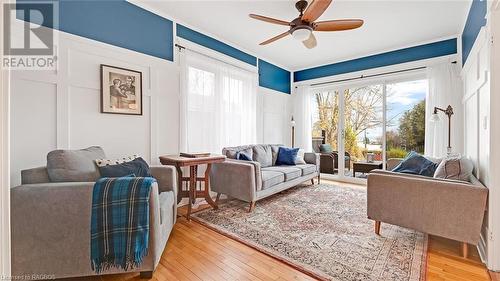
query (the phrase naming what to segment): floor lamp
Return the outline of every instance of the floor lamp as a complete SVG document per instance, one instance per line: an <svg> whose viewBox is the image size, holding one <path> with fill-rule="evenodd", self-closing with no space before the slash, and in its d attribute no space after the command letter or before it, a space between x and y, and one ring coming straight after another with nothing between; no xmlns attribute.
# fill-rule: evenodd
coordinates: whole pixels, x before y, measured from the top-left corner
<svg viewBox="0 0 500 281"><path fill-rule="evenodd" d="M290 121L291 129L291 144L292 148L294 148L295 142L295 123L296 125L294 118L292 114L291 123Z"/></svg>
<svg viewBox="0 0 500 281"><path fill-rule="evenodd" d="M448 117L448 144L447 151L448 155L451 154L451 117L454 113L453 112L453 108L450 106L452 105L448 105L446 109L443 109L438 107L434 107L434 111L431 118L431 121L436 122L440 121L440 118L438 114L438 111L444 112Z"/></svg>

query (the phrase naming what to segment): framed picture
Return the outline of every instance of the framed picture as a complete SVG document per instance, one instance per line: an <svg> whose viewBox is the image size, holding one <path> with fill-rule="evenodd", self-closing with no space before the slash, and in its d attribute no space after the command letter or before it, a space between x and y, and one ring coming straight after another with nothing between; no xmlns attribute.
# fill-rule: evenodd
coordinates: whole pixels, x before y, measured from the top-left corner
<svg viewBox="0 0 500 281"><path fill-rule="evenodd" d="M142 73L138 71L101 64L101 112L104 113L120 114L137 115L142 115Z"/></svg>

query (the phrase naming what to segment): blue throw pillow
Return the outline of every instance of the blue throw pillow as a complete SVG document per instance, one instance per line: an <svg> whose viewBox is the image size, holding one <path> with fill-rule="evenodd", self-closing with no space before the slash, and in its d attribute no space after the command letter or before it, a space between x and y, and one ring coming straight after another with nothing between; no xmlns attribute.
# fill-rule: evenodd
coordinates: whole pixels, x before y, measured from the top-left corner
<svg viewBox="0 0 500 281"><path fill-rule="evenodd" d="M277 166L282 165L295 165L295 163L299 149L300 148L293 148L279 147L278 155L277 157L276 164Z"/></svg>
<svg viewBox="0 0 500 281"><path fill-rule="evenodd" d="M131 161L120 164L114 165L110 165L99 167L101 177L124 177L133 174L138 177L152 177L150 171L149 166L143 158L139 157Z"/></svg>
<svg viewBox="0 0 500 281"><path fill-rule="evenodd" d="M252 161L253 161L252 156L252 154L244 151L239 151L241 152L237 152L236 157L237 160Z"/></svg>
<svg viewBox="0 0 500 281"><path fill-rule="evenodd" d="M421 155L413 151L411 151L399 165L395 167L392 171L395 172L411 174L433 177L438 165Z"/></svg>

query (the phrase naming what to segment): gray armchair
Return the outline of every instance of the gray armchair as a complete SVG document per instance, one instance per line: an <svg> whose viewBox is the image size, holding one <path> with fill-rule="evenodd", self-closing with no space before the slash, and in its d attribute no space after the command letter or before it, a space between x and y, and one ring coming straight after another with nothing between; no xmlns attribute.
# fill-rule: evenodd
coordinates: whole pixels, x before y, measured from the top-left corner
<svg viewBox="0 0 500 281"><path fill-rule="evenodd" d="M338 171L338 164L339 162L338 157L338 153L337 151L334 151L330 152L325 152L320 154L321 169L321 173L334 174ZM344 167L348 170L350 170L351 158L349 152L345 152L344 163Z"/></svg>
<svg viewBox="0 0 500 281"><path fill-rule="evenodd" d="M50 178L47 167L41 167L22 171L22 185L12 188L11 193L12 251L12 274L19 276L38 274L44 274L58 278L89 276L97 274L91 269L90 254L90 230L92 195L94 181L78 182L56 182L58 179ZM151 190L150 201L150 227L149 252L139 268L135 268L130 272L141 272L141 276L150 278L160 259L173 226L176 220L176 172L173 167L165 166L151 167L151 173L157 181ZM82 167L92 167L93 160L104 156L102 149L95 147L86 151L87 155L83 158L79 151L75 151L57 158L63 164L51 163L48 158L48 166L61 165L69 168ZM110 269L101 274L122 273L120 269ZM66 176L73 172L78 174L78 170L72 169ZM80 175L84 174L89 175L88 171L82 170Z"/></svg>

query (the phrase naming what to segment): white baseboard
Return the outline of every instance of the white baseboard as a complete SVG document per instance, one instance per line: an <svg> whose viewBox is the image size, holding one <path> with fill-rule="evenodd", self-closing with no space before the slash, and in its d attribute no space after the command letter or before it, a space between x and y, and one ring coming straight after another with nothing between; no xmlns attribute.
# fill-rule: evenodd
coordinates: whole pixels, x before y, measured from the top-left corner
<svg viewBox="0 0 500 281"><path fill-rule="evenodd" d="M477 246L478 252L482 262L487 265L487 237L484 237L484 232L481 232L479 244ZM485 233L488 233L488 229L486 229Z"/></svg>

